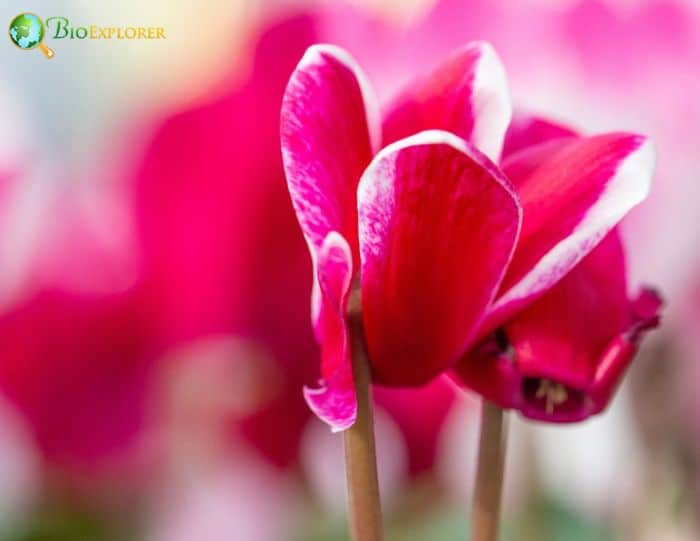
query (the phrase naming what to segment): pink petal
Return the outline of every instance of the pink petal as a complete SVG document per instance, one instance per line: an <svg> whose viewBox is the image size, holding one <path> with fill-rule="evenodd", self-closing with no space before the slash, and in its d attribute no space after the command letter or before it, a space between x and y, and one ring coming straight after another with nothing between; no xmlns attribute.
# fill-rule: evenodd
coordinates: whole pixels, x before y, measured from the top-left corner
<svg viewBox="0 0 700 541"><path fill-rule="evenodd" d="M427 129L447 130L472 143L492 160L497 161L500 155L504 137L511 115L511 107L505 72L500 60L490 45L483 42L473 42L457 51L429 75L417 81L401 94L392 106L384 122L385 145Z"/></svg>
<svg viewBox="0 0 700 541"><path fill-rule="evenodd" d="M519 113L512 119L506 134L501 167L508 177L516 180L526 178L548 159L579 136L571 129L540 118Z"/></svg>
<svg viewBox="0 0 700 541"><path fill-rule="evenodd" d="M528 175L518 177L512 173L516 169L510 161L503 165L515 185L523 207L523 226L516 250L497 299L482 332L495 327L527 302L550 288L595 247L629 210L645 198L649 192L654 164L654 153L650 142L642 136L626 134L609 134L576 140L556 149L554 154ZM554 141L545 145L557 145Z"/></svg>
<svg viewBox="0 0 700 541"><path fill-rule="evenodd" d="M598 359L612 338L621 333L627 324L628 308L624 254L618 232L614 230L584 260L573 269L555 286L530 306L506 323L505 332L514 350L520 372L532 377L548 378L576 388L586 388L592 381Z"/></svg>
<svg viewBox="0 0 700 541"><path fill-rule="evenodd" d="M508 178L514 180L517 186L522 179L526 179L531 175L544 163L549 159L567 146L577 138L574 137L560 137L540 142L526 147L507 155L501 162L501 168Z"/></svg>
<svg viewBox="0 0 700 541"><path fill-rule="evenodd" d="M505 138L503 150L503 157L504 159L519 151L531 146L557 139L574 137L578 134L572 129L545 119L521 113L516 113L513 117L508 127Z"/></svg>
<svg viewBox="0 0 700 541"><path fill-rule="evenodd" d="M470 144L447 132L427 131L397 142L384 149L372 162L363 176L358 190L359 230L362 273L362 302L366 336L375 381L395 385L421 385L451 365L462 352L497 289L511 255L520 224L520 208L508 182L491 162Z"/></svg>
<svg viewBox="0 0 700 541"><path fill-rule="evenodd" d="M304 395L310 407L319 418L331 426L333 432L343 430L351 426L355 421L357 409L352 369L348 331L345 317L352 275L352 256L347 242L338 232L329 232L319 252L318 265L318 280L321 298L318 330L322 347L321 380L319 389L304 388Z"/></svg>
<svg viewBox="0 0 700 541"><path fill-rule="evenodd" d="M631 303L631 310L627 329L610 343L602 355L595 372L590 392L593 411L597 413L603 410L608 405L624 374L637 351L639 343L646 332L660 325L660 312L664 301L654 289L646 288L640 292L635 301Z"/></svg>
<svg viewBox="0 0 700 541"><path fill-rule="evenodd" d="M376 151L380 138L376 105L360 69L344 50L328 45L315 45L308 49L290 79L283 98L281 117L281 141L284 167L290 193L301 227L313 253L318 251L329 232L336 231L342 234L352 246L356 246L356 188L363 171Z"/></svg>

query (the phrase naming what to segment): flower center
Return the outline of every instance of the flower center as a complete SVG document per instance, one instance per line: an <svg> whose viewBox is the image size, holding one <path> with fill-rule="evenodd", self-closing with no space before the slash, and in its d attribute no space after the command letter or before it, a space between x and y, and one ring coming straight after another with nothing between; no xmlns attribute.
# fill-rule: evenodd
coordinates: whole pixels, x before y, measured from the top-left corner
<svg viewBox="0 0 700 541"><path fill-rule="evenodd" d="M546 410L547 414L552 414L555 407L562 404L567 400L568 396L565 386L547 379L541 379L535 397L539 399L545 399L546 405Z"/></svg>

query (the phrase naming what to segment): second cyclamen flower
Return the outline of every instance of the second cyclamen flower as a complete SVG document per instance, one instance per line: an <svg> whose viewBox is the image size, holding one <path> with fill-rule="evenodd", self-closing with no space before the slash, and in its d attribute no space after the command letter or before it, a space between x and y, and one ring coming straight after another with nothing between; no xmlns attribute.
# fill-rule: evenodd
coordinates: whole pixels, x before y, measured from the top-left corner
<svg viewBox="0 0 700 541"><path fill-rule="evenodd" d="M643 137L626 133L577 138L566 129L544 123L537 129L522 130L516 124L507 135L510 147L533 147L527 152L510 152L509 162L497 166L512 114L504 71L491 47L477 42L458 51L432 73L411 85L388 109L383 118L363 74L348 55L336 47L321 45L310 48L293 74L284 97L281 120L282 150L290 193L314 262L313 324L322 348L321 389L305 391L311 408L337 431L353 424L356 412L346 317L351 286L361 289L363 323L374 382L396 386L417 386L454 367L470 348L539 298L569 273L648 192L653 162L651 147ZM479 357L473 362L493 362Z"/></svg>

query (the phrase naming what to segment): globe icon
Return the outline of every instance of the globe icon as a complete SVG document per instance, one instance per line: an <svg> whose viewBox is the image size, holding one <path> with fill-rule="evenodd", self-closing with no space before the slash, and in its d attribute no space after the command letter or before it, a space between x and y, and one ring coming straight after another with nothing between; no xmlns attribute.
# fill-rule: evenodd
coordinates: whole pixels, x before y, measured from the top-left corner
<svg viewBox="0 0 700 541"><path fill-rule="evenodd" d="M23 13L16 16L11 22L9 28L9 34L10 38L15 45L21 49L26 50L30 50L38 47L47 58L53 58L54 52L42 43L45 34L45 30L43 22L39 17L31 13Z"/></svg>

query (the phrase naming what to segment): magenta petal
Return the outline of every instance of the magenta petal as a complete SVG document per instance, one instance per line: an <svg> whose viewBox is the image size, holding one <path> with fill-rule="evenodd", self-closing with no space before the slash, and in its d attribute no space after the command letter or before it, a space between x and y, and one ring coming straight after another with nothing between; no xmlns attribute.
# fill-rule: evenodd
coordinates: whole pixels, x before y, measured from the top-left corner
<svg viewBox="0 0 700 541"><path fill-rule="evenodd" d="M514 116L508 128L505 139L503 154L500 164L502 169L508 178L513 179L516 184L530 175L546 161L579 136L575 132L564 126L559 125L547 120L519 113Z"/></svg>
<svg viewBox="0 0 700 541"><path fill-rule="evenodd" d="M593 408L596 413L602 411L608 405L622 378L637 350L644 333L658 326L660 322L660 313L663 303L662 299L656 291L645 287L631 304L628 327L608 345L599 362L594 377L590 393Z"/></svg>
<svg viewBox="0 0 700 541"><path fill-rule="evenodd" d="M660 323L660 312L664 302L661 296L655 289L648 287L643 287L633 303L630 318L630 324L626 338L632 342L637 342L644 332L657 327Z"/></svg>
<svg viewBox="0 0 700 541"><path fill-rule="evenodd" d="M569 136L556 138L534 144L507 155L502 160L500 164L501 169L509 179L512 179L516 186L535 172L544 163L549 159L574 141L577 138Z"/></svg>
<svg viewBox="0 0 700 541"><path fill-rule="evenodd" d="M505 138L503 150L503 160L517 152L531 146L558 139L576 137L577 133L572 129L545 119L521 113L516 113L513 117L508 127Z"/></svg>
<svg viewBox="0 0 700 541"><path fill-rule="evenodd" d="M357 407L350 355L348 331L345 317L352 274L352 258L348 242L337 232L330 232L324 241L319 252L318 262L318 281L320 293L320 308L318 329L322 350L321 376L320 388L314 389L304 388L304 395L310 407L319 418L331 426L333 431L341 431L351 426L356 418Z"/></svg>
<svg viewBox="0 0 700 541"><path fill-rule="evenodd" d="M511 106L505 72L500 60L490 45L483 42L473 42L457 51L429 75L416 81L398 97L386 116L383 127L385 145L424 130L437 129L449 131L470 142L495 162L499 159L505 134L511 115Z"/></svg>
<svg viewBox="0 0 700 541"><path fill-rule="evenodd" d="M593 379L599 357L612 338L621 333L627 324L629 305L626 288L626 272L623 248L617 230L608 235L583 261L572 270L555 286L531 305L505 324L506 335L514 350L519 371L529 377L546 378L580 389L588 388Z"/></svg>
<svg viewBox="0 0 700 541"><path fill-rule="evenodd" d="M523 226L516 250L497 299L484 330L492 329L523 305L550 288L594 248L628 211L646 197L650 188L654 165L654 152L650 142L642 136L626 134L609 134L575 140L559 149L529 174L523 177L509 176L515 186L523 207Z"/></svg>
<svg viewBox="0 0 700 541"><path fill-rule="evenodd" d="M507 181L493 164L470 144L448 132L427 131L397 142L381 151L365 172L358 188L359 232L362 273L362 305L367 343L375 381L393 385L421 385L452 365L463 351L496 291L509 261L520 225L520 207Z"/></svg>
<svg viewBox="0 0 700 541"><path fill-rule="evenodd" d="M281 142L284 167L293 204L303 232L313 252L318 251L329 232L337 231L347 239L352 247L356 247L356 188L363 171L370 161L380 142L380 127L376 102L359 68L349 55L340 48L328 45L316 45L309 48L292 75L284 94L281 113Z"/></svg>

